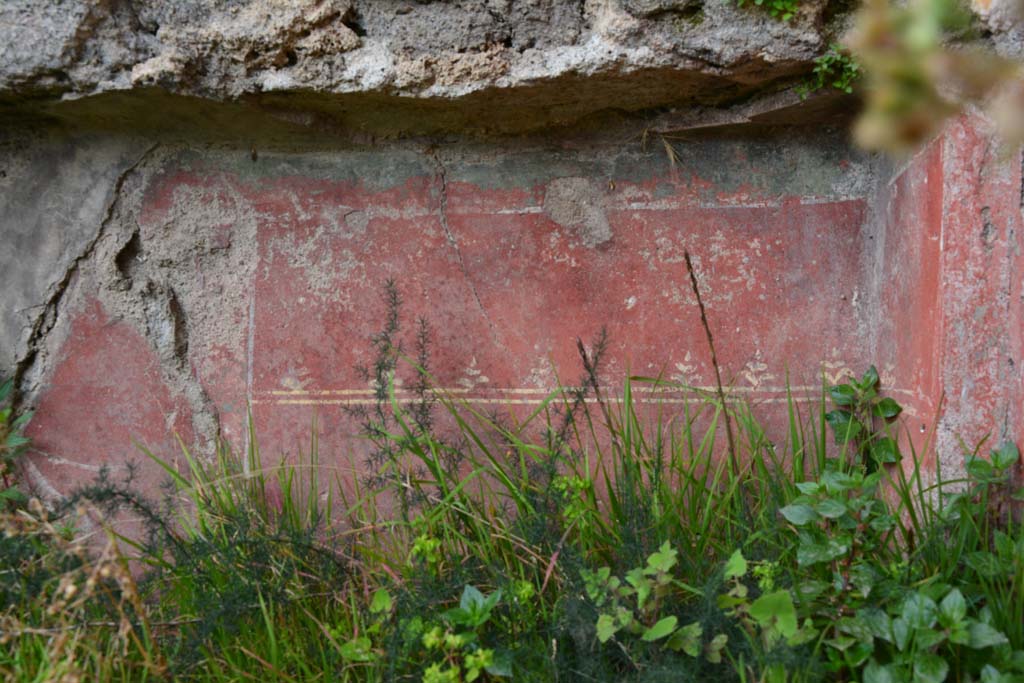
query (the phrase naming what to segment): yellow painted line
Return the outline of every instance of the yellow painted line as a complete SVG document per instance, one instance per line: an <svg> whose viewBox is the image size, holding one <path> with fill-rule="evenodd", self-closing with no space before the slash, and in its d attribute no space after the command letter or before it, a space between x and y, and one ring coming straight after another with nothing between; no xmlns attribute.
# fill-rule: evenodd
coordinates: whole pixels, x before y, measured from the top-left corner
<svg viewBox="0 0 1024 683"><path fill-rule="evenodd" d="M292 396L373 396L376 392L372 389L313 389L309 390L257 390L257 394L283 397ZM461 387L434 388L435 392L451 394L467 394L472 391L491 394L532 395L550 395L558 392L558 388L523 388L479 387L472 389ZM822 387L814 385L798 385L789 387L776 387L772 386L760 387L745 386L723 387L725 393L758 393L821 392ZM717 392L717 387L708 385L697 386L665 384L660 386L635 385L630 389L635 393L652 393ZM617 392L622 389L618 384L599 387L602 392ZM397 388L393 391L397 397L412 394L414 390L403 388ZM562 392L572 392L581 387L562 387ZM891 389L890 393L912 393L907 390Z"/></svg>
<svg viewBox="0 0 1024 683"><path fill-rule="evenodd" d="M252 404L291 405L307 405L370 406L376 405L376 401L367 399L337 399L293 398L291 399L274 399L270 400L258 399L254 400ZM479 404L514 405L541 405L546 401L538 399L467 397L463 399L466 403ZM634 403L647 404L681 404L692 403L694 399L690 398L642 398L634 399ZM752 399L750 402L755 405L771 403L784 403L788 401L788 397L765 397ZM793 403L810 403L816 401L815 397L792 397ZM603 400L607 403L614 404L623 403L625 399L610 397ZM417 399L403 398L396 398L396 402L404 404L413 403ZM595 404L599 401L593 397L583 400L589 404ZM740 399L726 397L730 403L739 403Z"/></svg>

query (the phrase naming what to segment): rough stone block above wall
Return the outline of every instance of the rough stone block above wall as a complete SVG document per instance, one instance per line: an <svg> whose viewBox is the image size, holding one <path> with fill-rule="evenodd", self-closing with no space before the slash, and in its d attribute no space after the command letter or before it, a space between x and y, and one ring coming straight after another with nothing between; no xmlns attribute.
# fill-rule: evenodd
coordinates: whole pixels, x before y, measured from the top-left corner
<svg viewBox="0 0 1024 683"><path fill-rule="evenodd" d="M232 111L319 127L332 126L393 134L413 131L523 131L573 123L599 112L631 112L663 106L721 105L800 81L835 30L823 22L825 1L805 2L793 21L779 22L763 12L740 8L731 0L691 0L687 2L646 2L611 0L257 0L186 1L144 0L128 3L99 3L77 0L54 4L45 0L13 0L0 4L0 117L57 116L69 122L110 122L127 112L155 127L175 127L166 109L151 109L167 93L224 104ZM191 117L190 125L212 125L202 117ZM96 108L82 99L105 102Z"/></svg>

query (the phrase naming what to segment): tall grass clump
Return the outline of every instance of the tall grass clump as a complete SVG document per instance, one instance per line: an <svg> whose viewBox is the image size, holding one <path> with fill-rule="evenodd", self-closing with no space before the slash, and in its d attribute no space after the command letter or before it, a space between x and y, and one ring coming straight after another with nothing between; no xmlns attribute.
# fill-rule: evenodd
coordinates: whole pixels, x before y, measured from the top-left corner
<svg viewBox="0 0 1024 683"><path fill-rule="evenodd" d="M183 451L177 458L150 456L170 480L162 499L153 501L106 474L49 512L37 503L6 516L0 667L8 680L308 680L457 682L507 679L529 681L1019 681L1024 675L1024 536L1013 476L1019 457L1012 444L966 454L966 476L951 480L921 464L934 458L900 434L899 405L885 394L874 369L812 397L788 396L786 438L771 440L750 406L736 399L720 384L710 393L655 377L627 377L613 388L603 374L607 335L578 343L581 373L575 384L555 388L533 408L491 414L436 386L429 373L430 327L421 320L405 345L398 289L388 284L381 332L371 341L376 358L363 372L376 391L370 404L351 413L365 443L359 475L350 481L322 481L315 424L309 451L273 467L264 463L253 427L242 458L223 444L211 460ZM92 518L94 539L78 540ZM394 390L399 375L412 396ZM112 532L135 525L130 538Z"/></svg>

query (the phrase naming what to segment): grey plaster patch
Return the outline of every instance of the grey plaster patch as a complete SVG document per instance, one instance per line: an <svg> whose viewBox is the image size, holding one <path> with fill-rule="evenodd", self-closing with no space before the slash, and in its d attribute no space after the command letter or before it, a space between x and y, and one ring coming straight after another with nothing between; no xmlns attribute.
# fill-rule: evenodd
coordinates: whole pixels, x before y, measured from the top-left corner
<svg viewBox="0 0 1024 683"><path fill-rule="evenodd" d="M598 247L612 240L612 231L605 212L603 195L594 183L586 178L576 177L554 179L548 185L545 193L543 207L546 214L555 222L574 231L584 245L590 248Z"/></svg>
<svg viewBox="0 0 1024 683"><path fill-rule="evenodd" d="M119 175L141 151L143 143L128 137L105 139L37 136L27 136L16 140L0 141L0 270L3 274L3 305L0 309L0 366L8 372L15 360L23 356L37 320L44 313L45 303L69 269L96 237L109 206Z"/></svg>

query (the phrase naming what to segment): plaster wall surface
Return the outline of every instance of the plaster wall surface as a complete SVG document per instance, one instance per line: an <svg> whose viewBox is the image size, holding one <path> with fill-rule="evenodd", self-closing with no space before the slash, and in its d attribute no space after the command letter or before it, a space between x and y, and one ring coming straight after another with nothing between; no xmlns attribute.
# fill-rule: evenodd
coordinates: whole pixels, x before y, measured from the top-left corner
<svg viewBox="0 0 1024 683"><path fill-rule="evenodd" d="M822 373L835 380L871 361L858 341L869 335L869 314L862 308L863 234L874 163L830 130L782 132L772 137L729 134L675 141L672 158L663 148L606 138L564 145L546 141L449 145L407 143L315 153L267 153L107 138L65 140L52 149L133 150L112 168L101 220L78 257L49 266L49 306L21 319L20 378L27 399L39 406L30 431L37 447L30 469L40 486L62 491L104 462L124 462L134 439L173 451L172 431L204 451L219 437L244 444L246 406L251 404L264 454L294 453L307 439L316 412L322 451L347 460L358 425L344 409L372 402L372 388L356 369L373 361L370 339L382 326L384 282L392 279L401 293L409 346L415 316L426 318L433 331L432 371L438 384L482 408L502 410L536 405L561 381L573 381L580 369L575 343L608 328L607 382L616 387L629 372L709 387L714 377L682 253L692 252L728 385L767 412L778 411L788 378L799 394L816 394ZM37 201L42 214L47 199L29 192L22 202Z"/></svg>
<svg viewBox="0 0 1024 683"><path fill-rule="evenodd" d="M890 360L900 384L915 388L911 401L922 445L930 440L946 472L960 471L963 453L985 440L988 448L1021 438L1024 379L1020 365L1022 329L1021 248L1024 193L1021 150L1008 149L995 136L990 123L974 112L953 121L946 130L889 180L888 211L880 228L882 265L875 282L882 292L875 356Z"/></svg>
<svg viewBox="0 0 1024 683"><path fill-rule="evenodd" d="M384 282L393 279L402 297L407 340L419 315L433 327L432 371L439 385L486 410L524 410L579 374L576 343L609 329L606 381L616 387L627 374L656 375L699 386L712 384L712 368L682 253L692 253L729 391L749 398L777 441L786 438L779 419L787 381L801 400L875 362L886 388L904 404L910 438L949 469L958 469L963 449L985 438L1019 440L1023 427L1020 150L1001 150L983 116L966 114L913 158L895 164L856 150L843 131L854 103L835 94L801 98L794 90L849 18L823 2L805 2L793 22L783 23L725 0L504 0L473 1L245 0L109 3L14 0L0 7L0 366L14 369L21 409L36 409L26 475L39 492L55 497L107 465L122 469L138 441L171 458L175 433L206 455L219 437L244 445L247 408L252 408L264 454L295 453L307 440L315 414L324 452L346 462L357 426L345 409L371 402L373 389L355 368L373 361L370 339L382 327ZM1019 55L1019 34L996 1L979 10L996 50Z"/></svg>

